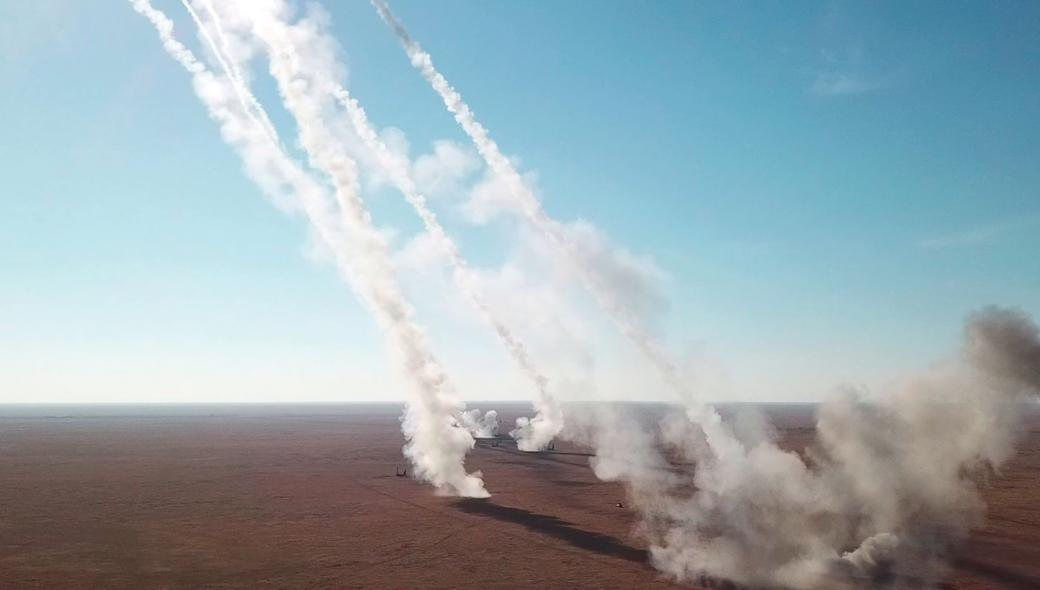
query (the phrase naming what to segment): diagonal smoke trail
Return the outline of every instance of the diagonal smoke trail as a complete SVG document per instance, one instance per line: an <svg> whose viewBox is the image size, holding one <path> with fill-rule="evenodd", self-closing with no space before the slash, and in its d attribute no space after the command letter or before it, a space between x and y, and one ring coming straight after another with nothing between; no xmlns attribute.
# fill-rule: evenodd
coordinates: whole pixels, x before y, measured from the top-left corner
<svg viewBox="0 0 1040 590"><path fill-rule="evenodd" d="M432 86L490 168L507 185L509 195L519 207L527 220L552 244L563 253L599 306L607 312L621 332L639 349L686 404L699 414L708 411L695 402L692 393L679 375L679 371L654 339L641 328L638 321L619 296L595 270L582 262L580 251L568 237L562 225L547 214L539 200L527 186L513 165L501 152L486 130L477 120L461 96L435 68L430 55L413 39L403 25L392 13L384 0L371 0L372 5L400 42L413 65Z"/></svg>
<svg viewBox="0 0 1040 590"><path fill-rule="evenodd" d="M314 229L334 254L339 270L359 298L380 323L415 387L407 405L403 425L408 443L404 449L416 468L416 475L434 484L440 492L477 497L488 496L479 473L467 474L462 462L474 441L469 432L458 426L462 419L463 405L454 398L450 385L437 360L428 349L423 332L411 319L412 311L401 294L391 270L385 244L372 225L350 182L351 166L340 154L321 152L317 158L331 170L341 182L337 189L340 212L330 205L325 189L293 162L277 142L256 125L254 119L245 115L253 125L242 120L251 103L240 94L238 107L231 101L223 80L213 74L182 44L173 37L173 22L147 0L130 0L134 9L149 20L160 36L164 49L191 74L196 93L205 105L211 117L220 124L223 137L241 156L251 176L268 193L274 195L287 191L297 198ZM306 98L298 91L287 99L301 115L301 142L310 147L322 136L309 134L313 121Z"/></svg>

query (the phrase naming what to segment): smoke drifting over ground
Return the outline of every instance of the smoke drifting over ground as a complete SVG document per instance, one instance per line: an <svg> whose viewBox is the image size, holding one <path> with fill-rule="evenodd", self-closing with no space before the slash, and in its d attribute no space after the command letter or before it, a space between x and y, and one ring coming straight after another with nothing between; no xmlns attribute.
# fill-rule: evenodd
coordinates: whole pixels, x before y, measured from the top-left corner
<svg viewBox="0 0 1040 590"><path fill-rule="evenodd" d="M706 576L753 586L800 588L927 587L942 578L950 553L985 516L977 487L1012 455L1022 403L1040 392L1040 338L1035 324L1021 312L989 307L968 318L961 355L908 378L878 399L868 401L850 393L820 406L816 442L806 457L779 448L768 425L748 416L725 424L700 415L667 415L656 432L618 419L597 420L585 434L598 451L593 465L600 478L625 481L642 519L641 532L650 542L653 565L683 581ZM692 469L675 469L673 464L692 465Z"/></svg>
<svg viewBox="0 0 1040 590"><path fill-rule="evenodd" d="M715 409L699 401L648 327L642 302L664 305L648 295L632 257L607 243L594 228L556 221L544 211L538 197L418 44L381 0L372 2L405 49L412 64L432 86L488 165L488 189L562 258L610 319L673 390L680 407L655 424L643 424L607 405L585 407L566 416L528 347L491 309L477 276L434 214L416 183L414 165L389 146L345 87L343 67L320 10L298 18L283 0L212 4L210 0L183 1L222 75L216 74L173 37L173 23L146 0L130 0L134 7L154 25L167 52L191 74L196 93L220 127L224 140L239 153L251 178L277 203L303 212L349 286L378 322L413 387L402 424L415 474L445 494L487 496L480 473L467 473L463 462L475 439L497 436L498 413L464 409L397 282L387 242L372 222L360 194L362 168L367 165L397 188L420 216L433 249L445 253L454 284L535 387L533 418L520 418L511 432L521 450L541 450L557 435L583 443L595 450L592 467L600 479L625 482L641 522L638 532L649 541L653 566L682 581L711 577L753 586L795 588L928 587L941 578L951 553L985 515L977 484L994 474L1012 454L1018 433L1018 407L1040 391L1040 338L1036 324L1020 311L986 308L969 316L958 355L905 379L875 398L848 391L819 407L816 443L804 455L781 449L768 422L751 412L724 421ZM293 160L248 83L249 58L262 54L298 132L297 141L313 173ZM343 137L336 124L344 113L352 134Z"/></svg>

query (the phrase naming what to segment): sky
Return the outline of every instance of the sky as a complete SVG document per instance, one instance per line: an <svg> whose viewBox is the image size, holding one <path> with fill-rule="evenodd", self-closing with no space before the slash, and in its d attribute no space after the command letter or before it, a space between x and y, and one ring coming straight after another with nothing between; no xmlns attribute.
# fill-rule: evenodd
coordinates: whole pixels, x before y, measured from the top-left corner
<svg viewBox="0 0 1040 590"><path fill-rule="evenodd" d="M392 7L528 178L553 217L585 227L649 276L649 324L708 399L728 401L817 401L848 385L873 392L908 371L954 354L965 314L987 304L1016 306L1040 318L1040 5L1035 3L855 2L612 2L398 1ZM402 399L406 385L395 370L379 331L315 246L302 219L272 206L251 183L193 93L188 77L163 51L152 28L124 2L0 1L0 151L5 171L0 192L0 402L361 401ZM426 183L435 208L483 277L500 313L523 334L564 398L668 399L660 381L519 226L489 213L486 174L463 135L366 1L325 2L350 88L388 139L434 171ZM373 175L364 193L375 221L394 245L402 283L459 393L469 400L529 399L533 392L422 252L420 225L398 195ZM252 71L258 94L286 138L295 132L259 59ZM179 2L154 0L177 22L176 35L201 55L205 53Z"/></svg>

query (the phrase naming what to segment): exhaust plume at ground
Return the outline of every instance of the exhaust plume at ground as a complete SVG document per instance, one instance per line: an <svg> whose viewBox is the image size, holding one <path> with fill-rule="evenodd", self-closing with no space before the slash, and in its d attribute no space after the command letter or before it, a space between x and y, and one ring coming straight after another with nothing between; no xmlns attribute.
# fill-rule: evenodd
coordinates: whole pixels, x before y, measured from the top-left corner
<svg viewBox="0 0 1040 590"><path fill-rule="evenodd" d="M300 169L247 111L260 103L248 99L227 65L228 56L221 56L229 78L225 80L213 75L173 34L173 22L146 0L130 0L135 10L152 22L166 51L192 75L195 91L221 129L223 138L240 154L250 175L264 191L276 197L295 196L315 230L336 258L339 271L386 332L388 339L415 387L402 421L408 443L404 451L414 464L417 476L434 484L443 493L477 497L488 496L479 473L467 474L462 462L474 442L472 435L460 426L463 406L455 397L438 362L428 350L422 330L411 320L412 312L397 287L382 238L372 226L355 192L352 161L326 145L325 137L316 129L318 106L303 93L309 80L299 79L283 53L280 60L272 59L272 71L277 75L286 103L298 118L302 143L318 166L324 169L335 182L339 211L332 206L324 188Z"/></svg>
<svg viewBox="0 0 1040 590"><path fill-rule="evenodd" d="M663 418L655 441L643 426L602 421L589 437L598 451L593 467L600 478L625 481L641 519L640 532L650 541L652 564L680 580L716 578L753 586L811 589L895 587L932 587L944 575L951 553L982 520L984 509L977 486L1011 456L1019 430L1020 405L1040 393L1040 337L1035 322L1019 311L988 307L968 317L961 355L904 380L879 399L868 401L849 393L819 407L816 442L804 456L779 448L768 425L754 420L708 423L675 414Z"/></svg>
<svg viewBox="0 0 1040 590"><path fill-rule="evenodd" d="M482 415L478 409L473 409L462 412L463 425L477 438L492 438L497 435L499 424L496 410L490 410Z"/></svg>
<svg viewBox="0 0 1040 590"><path fill-rule="evenodd" d="M528 186L510 161L503 154L460 95L434 66L431 57L411 36L400 21L395 17L384 0L370 0L373 6L403 47L413 67L418 70L440 97L448 110L475 146L478 152L506 189L504 197L509 198L525 220L533 226L544 239L558 250L574 269L582 283L600 307L606 311L619 330L628 338L659 372L666 383L677 393L685 405L697 406L692 394L681 378L679 370L655 340L641 325L636 313L625 304L628 285L610 280L613 270L603 267L603 262L586 255L580 244L571 239L564 226L547 214L538 198ZM702 407L694 411L703 412Z"/></svg>

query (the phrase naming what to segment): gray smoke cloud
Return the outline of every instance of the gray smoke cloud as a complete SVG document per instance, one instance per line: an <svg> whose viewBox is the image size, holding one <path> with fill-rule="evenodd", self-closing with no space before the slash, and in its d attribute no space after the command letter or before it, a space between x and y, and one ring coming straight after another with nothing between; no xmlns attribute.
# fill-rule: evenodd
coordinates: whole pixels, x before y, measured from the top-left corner
<svg viewBox="0 0 1040 590"><path fill-rule="evenodd" d="M822 405L817 414L817 439L804 456L779 447L772 429L757 419L713 421L702 416L668 414L655 429L633 424L601 423L591 442L598 452L593 467L600 478L625 481L641 520L639 532L649 540L653 565L682 581L721 578L749 586L809 589L895 587L930 587L941 579L952 551L985 516L977 485L1011 457L1020 429L1021 404L1040 393L1040 338L1036 324L1020 311L988 307L969 316L960 355L909 377L873 401L850 392Z"/></svg>
<svg viewBox="0 0 1040 590"><path fill-rule="evenodd" d="M479 473L466 473L463 459L474 444L472 433L461 427L463 404L456 398L444 372L426 344L424 333L412 319L412 311L397 286L383 238L374 228L358 196L355 165L323 131L321 107L307 89L313 82L298 73L290 47L284 45L272 54L271 68L287 107L297 120L302 147L307 151L313 166L326 174L334 187L335 207L329 200L326 189L292 161L262 122L268 120L261 107L229 64L230 59L212 39L193 9L190 14L202 28L227 75L223 78L215 75L173 36L173 22L146 0L131 0L132 7L150 21L160 36L164 49L192 75L196 93L221 127L222 136L242 157L248 173L264 191L277 197L287 194L296 199L317 234L329 247L344 278L383 328L414 388L402 420L407 441L405 452L415 466L415 475L433 484L442 493L476 497L488 496ZM263 9L278 11L278 3L254 4L252 16L263 17Z"/></svg>

